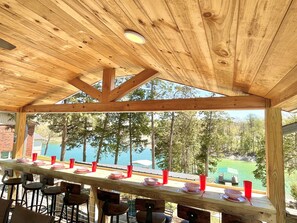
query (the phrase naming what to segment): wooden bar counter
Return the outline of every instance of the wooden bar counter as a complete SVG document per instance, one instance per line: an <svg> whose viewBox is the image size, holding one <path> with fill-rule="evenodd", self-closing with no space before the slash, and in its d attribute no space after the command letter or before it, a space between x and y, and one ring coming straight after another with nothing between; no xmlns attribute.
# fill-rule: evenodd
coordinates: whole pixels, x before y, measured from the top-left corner
<svg viewBox="0 0 297 223"><path fill-rule="evenodd" d="M121 192L128 193L151 198L163 199L166 201L195 207L213 211L228 213L239 216L243 216L253 222L257 220L268 222L276 222L276 210L269 200L265 195L253 194L253 198L251 200L254 206L251 206L249 202L239 203L230 202L222 199L223 189L217 188L207 187L203 197L199 194L189 194L182 191L181 189L184 185L184 183L177 180L173 180L169 179L169 183L165 186L158 186L152 187L143 185L144 175L133 172L132 178L127 178L119 180L111 180L107 178L113 170L106 168L98 168L96 172L84 174L75 174L74 171L77 166L72 169L54 170L50 170L50 165L40 166L34 166L29 163L18 163L14 160L0 160L0 166L13 169L19 171L49 176L69 181L86 184L91 186L91 198L93 198L93 203L96 198L92 192L94 193L97 187L104 188L110 190L115 190ZM67 163L64 167L68 167Z"/></svg>

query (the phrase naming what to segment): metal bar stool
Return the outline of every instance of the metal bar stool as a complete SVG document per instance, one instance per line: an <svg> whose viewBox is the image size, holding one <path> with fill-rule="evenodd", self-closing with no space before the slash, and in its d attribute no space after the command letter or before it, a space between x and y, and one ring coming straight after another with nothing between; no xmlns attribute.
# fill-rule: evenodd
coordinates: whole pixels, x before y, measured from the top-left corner
<svg viewBox="0 0 297 223"><path fill-rule="evenodd" d="M2 180L3 186L1 194L1 198L3 198L3 196L5 189L6 186L10 186L9 199L12 199L13 192L14 188L15 185L16 187L16 197L15 201L17 205L18 199L19 189L19 185L22 184L22 178L10 178L5 180L6 177L12 177L13 175L13 170L11 169L5 169L4 172L4 176L3 174Z"/></svg>
<svg viewBox="0 0 297 223"><path fill-rule="evenodd" d="M210 223L211 218L210 213L210 212L192 208L178 204L177 209L177 213L178 217L184 219L183 223Z"/></svg>
<svg viewBox="0 0 297 223"><path fill-rule="evenodd" d="M43 185L41 182L33 182L32 181L34 181L33 176L33 174L29 173L22 173L22 181L23 179L22 185L24 190L22 198L22 205L24 201L24 198L26 198L26 202L25 202L27 209L28 207L28 195L27 197L28 191L32 191L31 205L30 208L32 210L34 206L36 207L36 213L38 210L38 201L39 191L42 189ZM34 204L35 192L36 194L36 205L35 205ZM32 182L33 183L28 183L26 182L30 181Z"/></svg>
<svg viewBox="0 0 297 223"><path fill-rule="evenodd" d="M41 212L42 203L45 195L47 203L46 209L46 212L51 216L55 215L56 209L56 196L62 193L61 187L59 186L53 186L55 185L54 178L41 175L40 178L41 183L42 181L43 186L41 190L42 194L41 202L40 203L39 212ZM50 210L49 208L49 204L48 199L50 197L51 197L51 201Z"/></svg>
<svg viewBox="0 0 297 223"><path fill-rule="evenodd" d="M71 214L71 218L70 222L73 223L74 217L74 210L76 205L76 221L74 222L78 222L79 214L79 206L83 204L87 204L87 222L89 223L89 212L88 208L89 204L89 195L83 194L81 192L81 185L70 183L63 181L62 180L60 187L61 187L61 191L65 193L65 195L63 199L62 209L60 215L59 222L61 222L64 208L65 206L66 215L66 219L68 223L67 206L71 206L72 210Z"/></svg>
<svg viewBox="0 0 297 223"><path fill-rule="evenodd" d="M112 217L111 218L111 223L113 222L113 216L116 216L116 222L119 223L119 216L125 214L126 214L127 218L127 222L129 223L129 216L128 214L129 208L128 204L122 203L120 203L120 194L118 193L111 192L98 189L97 190L97 196L98 200L103 201L104 203L102 207L102 210L103 214L101 217L101 223L103 222L103 215Z"/></svg>

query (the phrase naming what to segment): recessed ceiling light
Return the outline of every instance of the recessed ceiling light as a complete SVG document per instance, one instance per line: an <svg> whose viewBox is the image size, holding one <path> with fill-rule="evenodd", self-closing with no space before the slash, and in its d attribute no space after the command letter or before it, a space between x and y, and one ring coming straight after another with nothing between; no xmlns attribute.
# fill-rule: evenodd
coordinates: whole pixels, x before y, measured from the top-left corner
<svg viewBox="0 0 297 223"><path fill-rule="evenodd" d="M139 33L135 31L131 30L125 30L124 33L125 37L129 40L135 43L140 44L144 44L146 41L144 37L145 36L143 36Z"/></svg>

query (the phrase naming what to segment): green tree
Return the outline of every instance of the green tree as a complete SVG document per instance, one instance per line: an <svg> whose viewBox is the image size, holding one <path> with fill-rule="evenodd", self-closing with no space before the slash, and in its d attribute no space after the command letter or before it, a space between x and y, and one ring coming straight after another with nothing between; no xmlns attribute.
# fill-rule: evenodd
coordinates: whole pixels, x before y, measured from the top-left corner
<svg viewBox="0 0 297 223"><path fill-rule="evenodd" d="M218 161L224 156L224 151L227 146L228 138L225 133L226 131L226 127L230 124L231 120L226 113L222 112L207 111L199 112L201 118L200 135L200 151L198 155L196 155L196 159L200 161L198 165L198 172L203 173L208 176L208 170L215 172Z"/></svg>

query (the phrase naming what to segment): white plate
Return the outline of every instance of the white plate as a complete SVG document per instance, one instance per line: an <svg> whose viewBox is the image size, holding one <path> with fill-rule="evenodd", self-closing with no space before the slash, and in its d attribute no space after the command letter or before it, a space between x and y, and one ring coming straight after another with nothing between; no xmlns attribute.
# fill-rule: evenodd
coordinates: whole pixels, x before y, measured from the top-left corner
<svg viewBox="0 0 297 223"><path fill-rule="evenodd" d="M154 185L148 185L144 180L143 184L144 186L153 187L158 187L163 185L159 182L158 182Z"/></svg>
<svg viewBox="0 0 297 223"><path fill-rule="evenodd" d="M236 199L233 199L229 198L229 196L225 194L224 193L222 197L224 197L222 198L228 201L234 202L237 203L242 203L247 201L248 200L244 197L242 197L242 196Z"/></svg>
<svg viewBox="0 0 297 223"><path fill-rule="evenodd" d="M193 194L200 194L201 192L199 189L195 191L187 191L189 190L185 187L182 187L181 190L186 193Z"/></svg>
<svg viewBox="0 0 297 223"><path fill-rule="evenodd" d="M108 179L115 180L119 180L125 178L125 176L123 175L119 177L116 177L112 175L110 175L109 174Z"/></svg>

